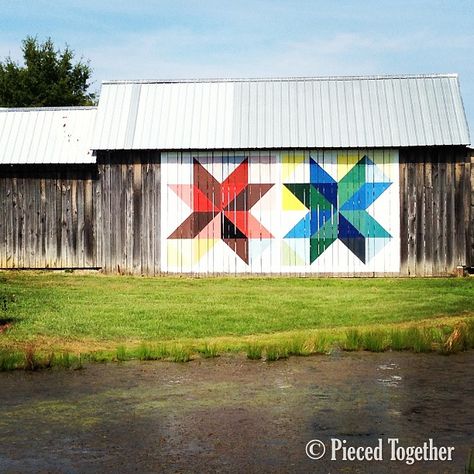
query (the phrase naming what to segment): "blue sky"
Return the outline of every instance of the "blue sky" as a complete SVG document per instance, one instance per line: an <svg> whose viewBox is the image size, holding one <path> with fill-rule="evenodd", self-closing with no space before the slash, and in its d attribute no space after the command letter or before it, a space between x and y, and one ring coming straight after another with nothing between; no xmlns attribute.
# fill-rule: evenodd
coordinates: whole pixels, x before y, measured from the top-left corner
<svg viewBox="0 0 474 474"><path fill-rule="evenodd" d="M33 35L42 40L50 36L58 47L69 44L78 56L90 59L94 72L94 89L99 89L101 80L159 78L305 76L456 72L460 74L461 87L470 128L474 133L474 0L468 0L334 0L330 1L308 0L219 0L155 0L55 0L0 0L0 58L10 55L15 59L21 59L21 40L27 35Z"/></svg>

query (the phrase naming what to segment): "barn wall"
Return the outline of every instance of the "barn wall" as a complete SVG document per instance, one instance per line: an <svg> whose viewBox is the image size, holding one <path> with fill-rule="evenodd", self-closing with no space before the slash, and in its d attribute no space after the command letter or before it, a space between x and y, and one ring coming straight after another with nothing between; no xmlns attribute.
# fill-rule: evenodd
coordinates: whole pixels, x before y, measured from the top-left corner
<svg viewBox="0 0 474 474"><path fill-rule="evenodd" d="M97 266L96 252L95 211L95 184L97 180L96 167L92 165L79 167L72 165L26 165L18 166L1 165L0 170L0 268L85 268Z"/></svg>
<svg viewBox="0 0 474 474"><path fill-rule="evenodd" d="M298 256L302 249L303 259L311 259L311 247L302 235L285 238L284 227L296 223L299 203L293 200L284 202L280 190L287 184L307 184L311 179L308 162L310 152L294 150L285 152L276 150L263 152L202 152L162 153L164 167L160 166L160 155L157 151L99 152L97 166L51 165L0 166L0 268L100 268L113 273L159 274L167 271L192 273L249 272L266 273L269 265L272 273L308 273ZM346 256L340 261L341 242L333 242L311 265L318 268L319 274L360 275L366 274L435 275L453 274L458 265L474 265L474 236L472 218L474 214L474 158L463 146L399 149L399 240L396 251L387 256L377 253L370 259L368 271L364 271L351 252L343 248ZM273 184L272 189L251 187L262 195L251 212L273 236L269 246L263 232L247 248L236 231L227 225L225 232L235 231L226 242L220 238L176 238L185 229L182 225L192 213L192 203L178 190L177 185L192 185L194 178L190 159L195 157L222 182L245 155L251 158L249 184ZM369 211L391 234L391 243L397 236L392 225L398 214L393 210L383 213L389 194L389 187ZM322 167L330 171L336 150L328 150L319 156ZM282 176L298 163L307 162L292 178ZM251 256L250 252L260 252L260 257L247 265L244 259ZM348 166L353 164L349 151L345 151ZM201 255L196 263L188 263L195 255ZM201 183L209 188L210 178ZM282 251L282 242L290 245ZM373 245L366 255L376 251ZM281 265L283 257L289 265ZM382 151L382 171L385 165ZM179 159L180 166L171 163Z"/></svg>
<svg viewBox="0 0 474 474"><path fill-rule="evenodd" d="M468 264L472 269L474 266L474 150L470 149L469 150L470 159L467 160L470 162L470 191L471 201L469 222L470 248L468 242L468 254L471 253Z"/></svg>
<svg viewBox="0 0 474 474"><path fill-rule="evenodd" d="M405 275L444 275L456 273L456 267L473 265L472 256L471 179L471 162L465 147L432 147L400 149L401 262L401 273Z"/></svg>
<svg viewBox="0 0 474 474"><path fill-rule="evenodd" d="M97 263L107 272L117 273L156 274L160 272L160 252L161 214L160 208L161 192L160 153L155 151L115 151L113 152L99 152L97 157L99 178L97 189L97 197L96 224L98 232Z"/></svg>

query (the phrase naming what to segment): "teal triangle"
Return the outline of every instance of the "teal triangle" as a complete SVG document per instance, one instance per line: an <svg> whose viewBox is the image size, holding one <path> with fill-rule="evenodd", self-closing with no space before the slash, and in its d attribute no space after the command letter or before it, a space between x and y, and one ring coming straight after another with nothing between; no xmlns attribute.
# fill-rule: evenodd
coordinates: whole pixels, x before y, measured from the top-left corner
<svg viewBox="0 0 474 474"><path fill-rule="evenodd" d="M369 238L391 238L391 234L382 227L367 211L363 210L341 210L340 214L346 218L364 237Z"/></svg>

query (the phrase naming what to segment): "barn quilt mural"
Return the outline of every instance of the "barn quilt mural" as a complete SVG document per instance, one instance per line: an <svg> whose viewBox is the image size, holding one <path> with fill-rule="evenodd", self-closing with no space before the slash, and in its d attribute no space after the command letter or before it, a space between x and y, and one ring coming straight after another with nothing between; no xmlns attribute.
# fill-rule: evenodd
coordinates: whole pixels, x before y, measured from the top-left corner
<svg viewBox="0 0 474 474"><path fill-rule="evenodd" d="M276 152L170 152L162 154L161 168L162 224L162 270L166 272L199 273L374 273L397 273L400 266L399 243L399 183L397 150L334 150L294 151Z"/></svg>

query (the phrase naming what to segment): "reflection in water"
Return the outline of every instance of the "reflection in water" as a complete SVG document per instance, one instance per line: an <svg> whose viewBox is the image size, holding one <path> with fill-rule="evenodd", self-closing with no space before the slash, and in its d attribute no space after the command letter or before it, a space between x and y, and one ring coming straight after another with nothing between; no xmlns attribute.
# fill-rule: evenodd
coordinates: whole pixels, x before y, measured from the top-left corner
<svg viewBox="0 0 474 474"><path fill-rule="evenodd" d="M93 365L79 372L55 370L36 373L0 373L0 472L82 472L86 471L155 472L381 472L463 472L469 450L474 444L474 351L447 357L432 354L384 353L336 353L330 356L303 357L270 363L226 356L211 360L197 360L187 364L161 363L136 363ZM310 461L305 454L306 443L312 439L319 439L329 445L333 437L345 440L347 446L376 446L380 438L398 437L402 444L415 446L433 438L436 445L455 446L454 461L446 464L418 463L409 467L402 462L375 461L371 463L332 461L327 456L318 461Z"/></svg>
<svg viewBox="0 0 474 474"><path fill-rule="evenodd" d="M388 377L378 378L377 381L381 384L388 387L398 387L402 379L401 375L398 375L399 371L398 370L399 368L397 364L392 362L393 363L379 365L377 369L382 372L387 371L394 371L387 373Z"/></svg>

